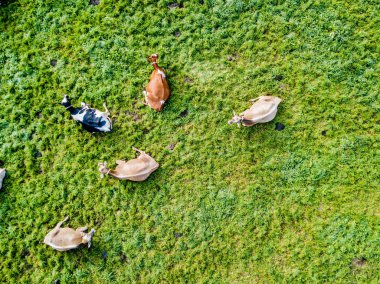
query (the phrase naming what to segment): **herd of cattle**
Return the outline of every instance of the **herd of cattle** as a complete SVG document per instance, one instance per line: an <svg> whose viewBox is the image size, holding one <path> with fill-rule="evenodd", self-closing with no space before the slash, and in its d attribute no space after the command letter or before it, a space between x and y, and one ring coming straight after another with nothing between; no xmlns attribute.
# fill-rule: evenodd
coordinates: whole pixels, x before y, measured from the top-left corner
<svg viewBox="0 0 380 284"><path fill-rule="evenodd" d="M136 181L143 181L160 166L151 156L140 150L132 148L140 153L138 157L129 161L117 160L115 170L107 169L106 162L99 163L99 169L102 178L106 174L118 179ZM91 133L100 132L110 132L112 129L112 122L109 117L110 113L104 103L104 112L89 107L86 103L82 103L80 108L73 107L68 96L65 94L61 103L70 113L73 119L82 124L83 128ZM245 126L251 126L260 123L264 123L273 120L277 112L277 108L282 99L272 96L261 96L255 99L249 101L253 103L251 107L238 115L234 112L233 118L227 122L230 124L235 123L240 127L241 123ZM49 232L44 239L44 243L59 251L64 251L76 248L82 244L87 244L90 248L92 236L96 232L93 228L89 233L85 233L88 227L79 228L75 230L70 228L61 228L63 222L68 221L68 216L63 221L59 222L54 229ZM157 111L161 111L163 106L170 96L170 90L166 78L165 70L157 65L158 54L152 54L148 59L151 63L154 69L150 77L150 80L144 92L145 100L145 104ZM6 173L5 169L0 169L0 190Z"/></svg>

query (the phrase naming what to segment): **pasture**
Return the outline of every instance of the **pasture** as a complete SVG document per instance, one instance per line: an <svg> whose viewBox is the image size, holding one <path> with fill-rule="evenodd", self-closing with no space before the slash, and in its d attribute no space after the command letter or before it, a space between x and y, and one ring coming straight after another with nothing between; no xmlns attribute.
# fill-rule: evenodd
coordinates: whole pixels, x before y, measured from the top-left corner
<svg viewBox="0 0 380 284"><path fill-rule="evenodd" d="M168 1L53 0L10 1L0 4L0 166L8 170L0 195L0 283L346 283L375 283L380 281L380 179L379 175L380 5L379 1L319 0L313 1L285 0L207 0L174 2ZM135 158L132 146L148 152L161 166L146 181L139 183L99 177L98 163L106 160L112 169L117 159ZM113 118L113 132L92 135L82 129L59 103L65 93L71 96L74 107L83 101L98 109L106 102ZM71 216L66 224L74 228L86 225L96 230L90 250L85 247L67 252L58 252L42 243L45 234L66 216ZM282 98L276 118L271 122L250 127L240 127L226 124L235 111L241 112L250 106L248 100L267 93ZM159 65L165 68L172 95L160 114L143 104L143 90L153 69L145 57L153 53L159 53Z"/></svg>

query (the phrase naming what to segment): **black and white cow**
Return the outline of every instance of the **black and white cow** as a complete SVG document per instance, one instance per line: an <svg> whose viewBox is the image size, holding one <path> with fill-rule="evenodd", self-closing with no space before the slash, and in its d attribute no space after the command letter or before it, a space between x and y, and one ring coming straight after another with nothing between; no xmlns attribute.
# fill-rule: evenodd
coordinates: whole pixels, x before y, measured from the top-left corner
<svg viewBox="0 0 380 284"><path fill-rule="evenodd" d="M72 106L69 97L65 94L61 103L70 113L73 119L81 123L84 129L90 132L110 132L112 129L112 122L109 116L110 114L105 104L103 104L105 109L105 113L98 110L90 108L88 105L82 102L81 108L76 108Z"/></svg>

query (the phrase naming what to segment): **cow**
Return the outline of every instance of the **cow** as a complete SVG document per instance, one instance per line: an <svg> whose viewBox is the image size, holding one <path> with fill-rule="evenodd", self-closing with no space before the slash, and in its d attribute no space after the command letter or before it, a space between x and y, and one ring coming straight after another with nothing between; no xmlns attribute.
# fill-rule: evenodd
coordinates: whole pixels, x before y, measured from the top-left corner
<svg viewBox="0 0 380 284"><path fill-rule="evenodd" d="M245 126L250 126L254 125L258 123L263 123L268 122L274 119L275 115L276 115L278 106L281 101L281 99L277 97L271 96L261 96L257 98L249 101L253 103L251 107L238 115L234 111L234 117L227 123L231 124L236 123L240 127L241 123Z"/></svg>
<svg viewBox="0 0 380 284"><path fill-rule="evenodd" d="M153 54L148 57L148 61L150 61L154 69L150 77L150 81L146 87L146 91L143 91L145 98L145 103L153 109L157 111L161 111L165 102L167 101L170 95L170 90L166 78L165 70L157 65L158 54Z"/></svg>
<svg viewBox="0 0 380 284"><path fill-rule="evenodd" d="M136 158L128 161L118 160L116 162L117 166L114 170L108 169L106 162L98 164L101 178L103 178L105 174L121 180L142 181L146 180L152 172L154 172L160 165L150 156L143 151L133 147L132 146L133 150L140 152L140 156Z"/></svg>
<svg viewBox="0 0 380 284"><path fill-rule="evenodd" d="M107 108L105 102L103 105L105 109L105 113L100 111L89 107L86 103L82 102L81 107L77 108L73 107L69 98L68 95L64 95L64 97L61 103L70 113L72 118L76 121L82 124L83 128L88 131L92 133L99 132L110 132L112 129L112 122L109 116L110 114Z"/></svg>
<svg viewBox="0 0 380 284"><path fill-rule="evenodd" d="M67 228L61 228L62 224L70 218L66 217L63 221L59 222L44 238L44 243L50 246L54 249L60 251L65 251L77 248L82 244L87 244L88 248L90 248L92 238L95 232L93 228L89 233L85 233L88 227L80 227L75 230L71 228L65 227Z"/></svg>

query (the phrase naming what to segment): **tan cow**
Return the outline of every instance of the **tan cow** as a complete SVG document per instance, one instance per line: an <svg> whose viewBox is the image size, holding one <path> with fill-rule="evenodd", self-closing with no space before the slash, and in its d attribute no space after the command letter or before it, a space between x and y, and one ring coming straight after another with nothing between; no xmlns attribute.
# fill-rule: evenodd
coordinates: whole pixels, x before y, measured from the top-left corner
<svg viewBox="0 0 380 284"><path fill-rule="evenodd" d="M167 101L170 95L170 90L166 79L166 75L163 68L159 67L157 63L158 54L152 54L148 59L151 63L154 69L150 77L150 81L147 86L145 92L144 90L145 100L146 104L157 111L161 111L165 102Z"/></svg>
<svg viewBox="0 0 380 284"><path fill-rule="evenodd" d="M65 251L79 247L82 244L87 244L89 249L91 245L91 240L95 232L94 228L88 233L86 234L87 227L82 227L75 230L70 228L61 228L62 224L70 218L66 217L65 219L57 224L54 229L49 232L44 239L44 243L59 251Z"/></svg>
<svg viewBox="0 0 380 284"><path fill-rule="evenodd" d="M253 102L252 106L248 109L238 115L234 111L234 116L228 123L230 124L237 123L240 128L240 124L242 124L245 126L250 126L254 125L258 123L264 123L273 120L277 112L277 108L282 99L272 96L261 96L255 99L249 101Z"/></svg>
<svg viewBox="0 0 380 284"><path fill-rule="evenodd" d="M136 158L129 161L118 160L116 161L117 165L114 171L106 168L106 162L102 163L99 163L99 170L101 174L101 178L103 178L105 173L115 178L123 180L139 181L143 181L148 178L150 174L156 170L160 165L150 156L144 152L132 147L136 151L140 152L140 156Z"/></svg>

